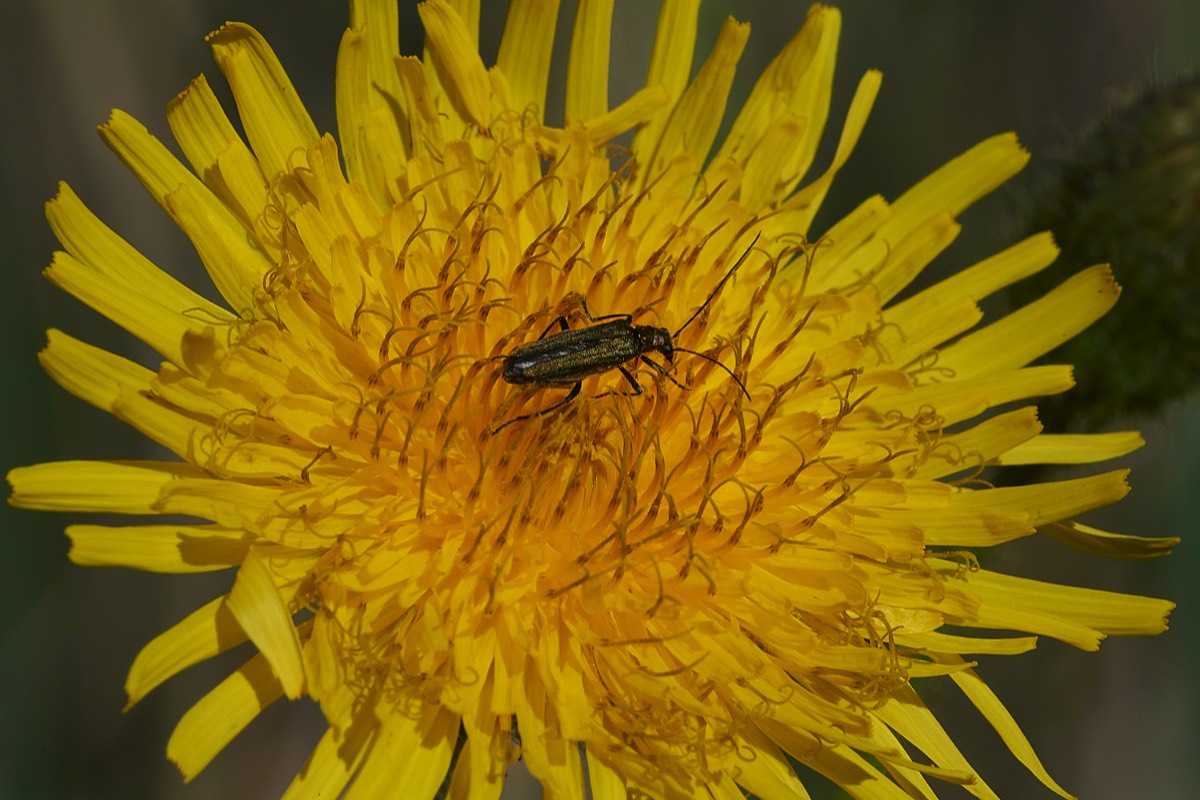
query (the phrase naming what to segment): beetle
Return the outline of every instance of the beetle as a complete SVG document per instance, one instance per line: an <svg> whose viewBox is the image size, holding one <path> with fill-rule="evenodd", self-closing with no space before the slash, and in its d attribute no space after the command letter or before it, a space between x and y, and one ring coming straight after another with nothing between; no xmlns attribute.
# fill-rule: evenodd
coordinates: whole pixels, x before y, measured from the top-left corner
<svg viewBox="0 0 1200 800"><path fill-rule="evenodd" d="M584 298L581 305L586 318L594 325L579 329L571 329L565 316L559 316L537 340L517 347L503 358L502 379L509 384L570 388L565 398L547 408L511 419L494 429L495 433L516 422L544 415L570 403L579 395L585 378L615 369L619 371L632 388L632 395L642 395L643 389L625 364L637 359L678 385L663 365L647 357L651 353L659 353L667 363L673 363L675 353L684 352L709 360L727 372L746 396L750 396L744 385L728 367L705 354L679 347L675 343L681 333L694 321L746 259L758 241L757 237L690 317L673 333L664 328L650 325L635 325L631 314L592 315ZM556 325L561 329L551 334Z"/></svg>

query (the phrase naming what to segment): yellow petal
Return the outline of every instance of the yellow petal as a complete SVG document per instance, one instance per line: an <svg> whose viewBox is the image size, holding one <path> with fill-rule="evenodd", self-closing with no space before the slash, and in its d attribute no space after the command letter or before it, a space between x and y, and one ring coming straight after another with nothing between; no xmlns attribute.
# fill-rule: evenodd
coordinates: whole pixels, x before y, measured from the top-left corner
<svg viewBox="0 0 1200 800"><path fill-rule="evenodd" d="M1167 629L1167 617L1176 604L1168 601L1099 590L1053 584L982 570L968 574L966 580L972 591L978 592L1015 610L1027 609L1085 626L1106 635L1155 635ZM997 627L1005 627L1001 619Z"/></svg>
<svg viewBox="0 0 1200 800"><path fill-rule="evenodd" d="M314 452L298 451L293 447L255 442L239 442L215 455L205 466L228 478L242 480L277 480L301 476L314 459Z"/></svg>
<svg viewBox="0 0 1200 800"><path fill-rule="evenodd" d="M794 757L803 758L805 764L840 786L853 787L855 800L912 800L912 796L881 771L851 748L845 745L827 746L822 744L813 748L803 755L793 753Z"/></svg>
<svg viewBox="0 0 1200 800"><path fill-rule="evenodd" d="M125 689L128 697L127 708L136 703L164 681L188 667L217 655L245 641L245 633L226 605L224 597L209 602L169 629L148 642L137 655L126 678Z"/></svg>
<svg viewBox="0 0 1200 800"><path fill-rule="evenodd" d="M334 728L328 728L303 767L298 773L282 796L282 800L313 800L341 797L344 788L358 769L375 738L377 731L375 724L363 723L348 726L344 735Z"/></svg>
<svg viewBox="0 0 1200 800"><path fill-rule="evenodd" d="M248 244L246 227L214 194L176 159L146 128L123 112L114 111L108 123L100 127L101 135L109 146L135 174L155 199L181 226L193 242L217 288L234 309L250 307L253 289L272 265L266 257ZM214 258L229 248L247 259L245 263L229 258Z"/></svg>
<svg viewBox="0 0 1200 800"><path fill-rule="evenodd" d="M584 682L585 660L576 643L570 640L564 631L554 630L546 632L547 644L540 669L548 684L553 687L553 694L562 732L565 737L573 740L584 741L594 732L595 720L589 712L589 701Z"/></svg>
<svg viewBox="0 0 1200 800"><path fill-rule="evenodd" d="M125 389L113 405L112 413L129 424L144 435L167 448L182 458L196 460L197 443L200 438L210 434L212 428L210 420L198 420L143 392Z"/></svg>
<svg viewBox="0 0 1200 800"><path fill-rule="evenodd" d="M247 138L268 179L290 167L303 166L295 160L302 155L297 152L318 136L317 130L274 52L256 30L242 23L228 23L207 37L215 60L230 85Z"/></svg>
<svg viewBox="0 0 1200 800"><path fill-rule="evenodd" d="M508 762L495 756L506 749L512 733L497 726L485 736L464 717L464 723L467 739L456 759L448 795L451 800L499 800L505 785ZM625 800L625 794L621 793L618 800ZM491 722L496 722L493 716Z"/></svg>
<svg viewBox="0 0 1200 800"><path fill-rule="evenodd" d="M1031 525L1037 525L1074 517L1096 508L1116 502L1129 493L1127 478L1129 470L1125 469L1082 478L1021 486L1003 487L979 491L966 491L955 495L952 506L961 511L985 512L990 509L1001 511L1018 511L1027 515Z"/></svg>
<svg viewBox="0 0 1200 800"><path fill-rule="evenodd" d="M628 794L625 781L620 774L589 750L587 754L587 767L591 797L595 800L626 800Z"/></svg>
<svg viewBox="0 0 1200 800"><path fill-rule="evenodd" d="M190 781L206 767L211 760L263 710L282 696L282 688L266 658L259 653L232 673L188 710L175 728L167 746L167 757L178 766L186 781Z"/></svg>
<svg viewBox="0 0 1200 800"><path fill-rule="evenodd" d="M597 143L606 142L620 135L650 118L654 112L666 104L666 92L660 87L647 87L640 90L627 100L599 117L587 121L584 125L590 138Z"/></svg>
<svg viewBox="0 0 1200 800"><path fill-rule="evenodd" d="M1093 463L1119 457L1142 447L1146 442L1136 430L1101 434L1043 434L1031 439L1000 454L994 459L995 463L1003 465L1034 464L1082 464Z"/></svg>
<svg viewBox="0 0 1200 800"><path fill-rule="evenodd" d="M912 797L924 800L938 800L926 779L926 775L934 775L940 780L960 785L970 784L974 777L973 773L930 766L900 755L907 752L898 737L887 725L874 725L870 733L872 741L876 743L876 749L871 751L887 771Z"/></svg>
<svg viewBox="0 0 1200 800"><path fill-rule="evenodd" d="M972 669L951 672L951 677L976 708L981 712L1018 760L1049 789L1067 800L1074 800L1074 796L1068 793L1052 779L1036 755L1031 745L1014 719L999 699ZM961 664L963 660L953 657L944 657L952 663Z"/></svg>
<svg viewBox="0 0 1200 800"><path fill-rule="evenodd" d="M972 328L984 317L983 312L973 300L966 298L959 298L924 310L899 322L885 311L883 317L884 323L869 333L865 341L871 348L880 352L880 364L888 364L910 369L917 367L925 360L933 360L931 354L940 346Z"/></svg>
<svg viewBox="0 0 1200 800"><path fill-rule="evenodd" d="M339 138L346 165L347 176L352 180L358 180L375 190L380 185L379 177L363 154L363 140L366 121L372 108L370 101L372 88L367 34L359 28L352 27L344 33L338 50L335 87ZM397 103L400 96L397 84ZM395 9L395 4L386 4Z"/></svg>
<svg viewBox="0 0 1200 800"><path fill-rule="evenodd" d="M633 151L640 159L647 160L653 156L674 106L683 93L690 79L698 24L699 0L664 0L660 6L654 45L646 82L647 87L661 86L665 91L668 105L638 130L633 139Z"/></svg>
<svg viewBox="0 0 1200 800"><path fill-rule="evenodd" d="M1009 603L1006 597L990 589L978 593L981 601L976 612L971 616L954 622L968 628L1013 630L1051 637L1085 651L1096 651L1105 636L1094 628L1065 619L1051 612L1036 610Z"/></svg>
<svg viewBox="0 0 1200 800"><path fill-rule="evenodd" d="M1120 292L1107 265L1098 265L1077 274L1037 301L1016 311L944 349L937 360L939 368L950 370L959 379L1023 366L1077 334L1109 310L1115 303Z"/></svg>
<svg viewBox="0 0 1200 800"><path fill-rule="evenodd" d="M68 555L73 563L88 566L121 566L161 573L181 573L204 572L228 568L241 562L254 538L244 531L223 529L215 526L151 525L116 527L93 525L72 525L65 530L72 543Z"/></svg>
<svg viewBox="0 0 1200 800"><path fill-rule="evenodd" d="M779 109L774 109L775 117L744 160L746 173L742 191L742 201L748 207L773 207L788 196L808 171L823 136L832 96L834 60L842 18L838 12L813 6L807 23L796 39L800 47L791 53L790 64L784 69L793 73L785 77L786 90L779 92ZM869 90L867 94L859 95L848 124L862 126L875 94ZM859 135L851 126L845 144L851 144Z"/></svg>
<svg viewBox="0 0 1200 800"><path fill-rule="evenodd" d="M44 272L47 279L150 345L164 357L176 363L182 363L181 341L192 324L185 317L138 290L112 280L70 255L61 251L55 253L51 264Z"/></svg>
<svg viewBox="0 0 1200 800"><path fill-rule="evenodd" d="M155 512L165 514L177 514L200 517L230 528L239 527L257 530L261 514L280 498L281 490L275 487L246 484L209 477L204 473L198 471L195 476L189 476L162 485L160 493L155 502Z"/></svg>
<svg viewBox="0 0 1200 800"><path fill-rule="evenodd" d="M977 302L999 290L1043 269L1057 258L1059 251L1050 232L1032 236L970 267L942 280L909 298L888 308L884 313L888 320L903 326L905 321L925 310L961 297Z"/></svg>
<svg viewBox="0 0 1200 800"><path fill-rule="evenodd" d="M388 173L380 170L380 159L386 151L402 157L409 152L411 145L406 138L408 129L403 95L394 60L399 56L398 5L390 0L364 0L350 4L350 27L343 37L337 56L336 103L339 136L348 177L366 185L378 200L387 197L386 186Z"/></svg>
<svg viewBox="0 0 1200 800"><path fill-rule="evenodd" d="M722 772L716 780L708 782L705 787L706 793L714 800L743 800L745 794L729 772Z"/></svg>
<svg viewBox="0 0 1200 800"><path fill-rule="evenodd" d="M252 290L274 264L250 244L246 225L215 194L180 163L146 128L123 112L115 109L108 123L99 127L102 138L136 175L158 203L168 212L190 237L219 291L235 309L249 307ZM233 251L233 257L216 258L227 251ZM251 181L257 179L257 174L251 174Z"/></svg>
<svg viewBox="0 0 1200 800"><path fill-rule="evenodd" d="M986 140L944 165L906 192L892 204L892 218L880 228L878 235L888 241L897 241L935 214L943 213L956 216L980 198L991 192L1019 171L1029 159L1029 153L1022 148L1014 134L1002 134Z"/></svg>
<svg viewBox="0 0 1200 800"><path fill-rule="evenodd" d="M196 377L171 364L163 364L150 381L150 390L153 395L183 412L198 417L214 421L221 420L230 412L241 408L243 397L230 390L208 385L204 379Z"/></svg>
<svg viewBox="0 0 1200 800"><path fill-rule="evenodd" d="M557 734L553 711L547 704L546 689L535 677L526 681L515 681L510 685L515 696L513 703L522 744L522 757L532 773L548 791L562 797L577 797L583 785L582 761L577 747Z"/></svg>
<svg viewBox="0 0 1200 800"><path fill-rule="evenodd" d="M263 212L278 200L269 196L268 184L254 155L232 126L204 77L200 76L168 105L168 120L176 139L205 185L232 211L246 228L254 233L256 245L271 254L273 260L281 258L283 249L276 240L279 231L271 228L279 222Z"/></svg>
<svg viewBox="0 0 1200 800"><path fill-rule="evenodd" d="M738 752L752 753L754 757L735 759L732 776L738 784L761 798L788 797L804 800L810 796L785 757L776 744L758 728L746 725L736 739Z"/></svg>
<svg viewBox="0 0 1200 800"><path fill-rule="evenodd" d="M384 797L411 798L415 800L432 800L449 769L459 725L458 716L435 705L427 705L413 718L411 709L402 708L386 708L381 712L382 719L375 743L346 795L346 800L365 800ZM389 705L394 701L390 698L384 702Z"/></svg>
<svg viewBox="0 0 1200 800"><path fill-rule="evenodd" d="M969 773L975 772L947 733L911 687L903 687L877 710L879 717L902 737L918 748L938 766ZM975 780L967 789L977 797L999 800L993 791L976 775Z"/></svg>
<svg viewBox="0 0 1200 800"><path fill-rule="evenodd" d="M430 151L440 154L444 139L441 112L434 104L434 98L440 90L431 71L427 69L420 59L413 57L399 57L394 61L403 94L405 107L408 111L411 130L412 155L416 157L427 155ZM404 175L403 161L397 160L398 167L385 161L381 168L386 169L389 176ZM381 159L386 155L377 150Z"/></svg>
<svg viewBox="0 0 1200 800"><path fill-rule="evenodd" d="M246 634L266 658L289 699L297 699L304 689L304 673L299 640L292 618L277 587L271 571L263 559L252 549L241 565L227 601L228 607Z"/></svg>
<svg viewBox="0 0 1200 800"><path fill-rule="evenodd" d="M778 127L780 120L789 116L803 125L803 136L794 145L785 171L788 176L805 170L817 148L828 112L834 58L841 24L840 11L830 7L814 5L809 11L803 27L790 41L759 77L713 162L730 159L743 164L765 136Z"/></svg>
<svg viewBox="0 0 1200 800"><path fill-rule="evenodd" d="M1110 533L1075 522L1059 522L1040 527L1039 532L1061 543L1092 555L1110 558L1135 559L1148 559L1168 555L1181 540L1176 537L1142 537Z"/></svg>
<svg viewBox="0 0 1200 800"><path fill-rule="evenodd" d="M482 0L444 0L455 12L463 22L464 27L469 37L472 46L475 52L479 52L479 32L481 4Z"/></svg>
<svg viewBox="0 0 1200 800"><path fill-rule="evenodd" d="M215 322L231 320L232 316L226 309L204 298L160 269L98 219L82 202L66 183L59 183L57 196L46 204L46 216L57 239L70 254L102 276L106 282L117 284L137 293L140 313L151 315L158 309L177 315L190 314L194 318ZM129 330L150 343L154 343L139 334L148 326L135 326ZM179 323L168 328L178 335Z"/></svg>
<svg viewBox="0 0 1200 800"><path fill-rule="evenodd" d="M215 207L220 205L197 177L175 158L171 152L139 122L123 111L114 108L108 121L97 128L106 145L125 163L159 205L166 209L165 198L179 186L190 185L199 193L207 194L209 203Z"/></svg>
<svg viewBox="0 0 1200 800"><path fill-rule="evenodd" d="M1055 394L1068 390L1074 385L1071 367L1063 365L1045 365L1006 371L984 378L967 381L933 382L919 386L911 392L891 399L892 406L904 414L920 414L922 409L935 408L942 424L948 426L973 417L995 406L1014 401ZM936 361L931 368L934 373L938 373Z"/></svg>
<svg viewBox="0 0 1200 800"><path fill-rule="evenodd" d="M779 173L785 176L786 193L790 191L810 167L823 137L832 97L832 87L842 20L840 10L835 7L815 5L810 8L800 37L811 37L812 56L788 99L787 114L805 120L804 138L794 146L788 158L778 165Z"/></svg>
<svg viewBox="0 0 1200 800"><path fill-rule="evenodd" d="M613 0L580 0L577 8L569 54L566 82L565 121L568 127L599 117L608 111L608 85L611 27Z"/></svg>
<svg viewBox="0 0 1200 800"><path fill-rule="evenodd" d="M938 213L914 228L901 238L891 239L888 255L881 268L872 275L871 282L883 302L889 301L903 289L939 254L956 239L962 227L949 214Z"/></svg>
<svg viewBox="0 0 1200 800"><path fill-rule="evenodd" d="M891 208L881 196L873 196L862 202L852 211L831 226L821 238L821 269L810 273L808 286L816 293L823 293L854 283L862 277L847 271L844 265L846 260L857 255L859 251L870 244L875 244L871 240L877 230L891 215ZM786 218L798 212L786 209L778 214ZM803 230L803 223L798 223L787 230Z"/></svg>
<svg viewBox="0 0 1200 800"><path fill-rule="evenodd" d="M512 95L513 109L522 115L528 114L535 123L543 123L552 50L560 0L512 0L509 5L496 63L507 80Z"/></svg>
<svg viewBox="0 0 1200 800"><path fill-rule="evenodd" d="M659 138L651 150L639 154L644 162L638 166L643 173L639 176L643 182L652 180L663 166L682 153L690 156L698 166L704 164L720 126L738 62L744 49L750 30L749 25L730 19L725 21L711 52L694 79L672 110ZM640 146L647 147L652 144L643 138Z"/></svg>
<svg viewBox="0 0 1200 800"><path fill-rule="evenodd" d="M832 162L822 175L804 187L786 202L787 208L803 210L803 214L793 219L793 229L806 232L825 198L837 174L849 159L859 140L877 96L882 82L882 74L876 70L869 70L861 78L847 114ZM792 193L798 182L804 177L802 173L794 172L789 180L782 181L775 191L773 199L782 200Z"/></svg>
<svg viewBox="0 0 1200 800"><path fill-rule="evenodd" d="M179 226L192 242L206 269L221 293L235 311L248 311L253 307L253 290L262 284L263 279L275 266L274 262L255 246L247 230L223 206L219 213L215 213L206 191L201 195L192 185L182 185L165 197L165 204Z"/></svg>
<svg viewBox="0 0 1200 800"><path fill-rule="evenodd" d="M923 534L925 544L931 546L968 547L990 547L1033 534L1036 530L1024 511L997 503L990 505L985 511L975 505L960 507L961 495L956 495L952 506L945 509L928 509L906 510L900 513L882 512L881 517L886 521L897 518L901 521L919 526Z"/></svg>
<svg viewBox="0 0 1200 800"><path fill-rule="evenodd" d="M236 130L225 114L204 75L199 75L189 86L169 103L167 109L168 122L176 139L196 174L205 181L216 165L219 155L232 144L241 141Z"/></svg>
<svg viewBox="0 0 1200 800"><path fill-rule="evenodd" d="M992 417L965 431L944 437L942 446L934 449L926 462L918 467L914 476L925 480L940 478L962 470L976 470L995 459L998 454L1004 453L1036 437L1041 429L1034 407L1028 407Z"/></svg>
<svg viewBox="0 0 1200 800"><path fill-rule="evenodd" d="M1128 493L1127 470L1066 481L974 491L961 491L955 494L949 507L944 509L924 508L903 510L900 518L921 526L926 544L938 546L983 547L992 546L1034 533L1036 525L1061 520L1116 501ZM893 517L890 509L883 509L880 514L886 519Z"/></svg>
<svg viewBox="0 0 1200 800"><path fill-rule="evenodd" d="M112 411L122 392L144 390L150 387L154 373L126 359L80 341L58 330L52 329L47 332L48 344L39 354L39 361L50 376L68 391L98 408Z"/></svg>
<svg viewBox="0 0 1200 800"><path fill-rule="evenodd" d="M205 77L201 76L168 104L167 117L173 133L196 173L215 194L229 207L236 210L241 221L248 227L253 228L261 211L267 205L267 183L256 160L225 114Z"/></svg>
<svg viewBox="0 0 1200 800"><path fill-rule="evenodd" d="M901 630L896 633L897 641L906 645L939 653L958 654L1016 655L1034 650L1037 643L1036 637L1024 637L986 638L962 636L933 631L910 634Z"/></svg>
<svg viewBox="0 0 1200 800"><path fill-rule="evenodd" d="M8 480L13 490L9 503L20 508L81 512L134 514L158 513L155 506L161 490L172 482L183 478L203 475L202 471L185 464L147 461L109 462L87 461L61 461L16 468L8 472Z"/></svg>
<svg viewBox="0 0 1200 800"><path fill-rule="evenodd" d="M484 130L490 125L490 82L484 65L469 31L461 17L445 0L429 0L417 7L426 33L426 47L438 71L442 85L450 100L456 103L469 120Z"/></svg>

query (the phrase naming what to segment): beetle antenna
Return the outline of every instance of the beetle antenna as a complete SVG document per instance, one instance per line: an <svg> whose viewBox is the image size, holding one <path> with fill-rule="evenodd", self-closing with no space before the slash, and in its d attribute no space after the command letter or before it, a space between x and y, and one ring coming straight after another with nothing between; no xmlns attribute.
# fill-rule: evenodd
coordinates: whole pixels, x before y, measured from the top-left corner
<svg viewBox="0 0 1200 800"><path fill-rule="evenodd" d="M755 246L762 233L758 233L755 237L751 244L711 292L703 303L696 310L680 328L675 331L671 336L672 340L676 339L682 331L688 327L695 319L708 305L728 280L746 259Z"/></svg>
<svg viewBox="0 0 1200 800"><path fill-rule="evenodd" d="M710 362L718 366L726 372L734 381L747 399L752 399L750 394L741 380L728 367L718 360L698 351L690 350L678 347L674 347L674 351L692 354Z"/></svg>

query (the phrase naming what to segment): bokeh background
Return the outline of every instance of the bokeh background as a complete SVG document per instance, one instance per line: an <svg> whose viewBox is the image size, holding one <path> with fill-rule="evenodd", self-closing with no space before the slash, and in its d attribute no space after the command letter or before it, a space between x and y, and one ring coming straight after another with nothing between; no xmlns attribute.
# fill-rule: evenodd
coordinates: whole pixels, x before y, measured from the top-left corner
<svg viewBox="0 0 1200 800"><path fill-rule="evenodd" d="M20 0L8 3L0 35L0 242L1 468L65 458L133 458L156 454L126 427L67 395L40 372L35 357L48 326L153 364L149 350L41 278L55 245L41 209L65 179L100 216L163 268L214 295L189 244L94 134L111 107L123 107L168 142L165 104L201 71L227 100L222 79L208 56L202 36L229 18L250 22L270 40L321 129L335 131L333 66L347 11L342 3L265 0ZM846 1L832 125L839 125L857 79L868 67L884 70L884 89L855 155L837 182L816 231L873 192L891 198L950 158L991 134L1014 129L1035 155L1024 175L964 215L964 235L937 263L937 270L954 271L1013 242L1040 176L1051 173L1080 129L1109 114L1124 93L1168 80L1200 66L1200 5L1188 0L963 3L952 0ZM0 580L0 798L266 798L278 796L320 735L321 718L310 702L275 704L195 781L187 786L163 756L171 728L189 706L247 655L240 650L190 670L123 715L125 671L143 643L230 585L230 573L175 577L73 567L61 528L78 519L4 508L1 531L5 555ZM1167 597L1179 603L1169 633L1153 639L1112 639L1093 655L1044 639L1035 653L980 665L1060 783L1084 798L1189 798L1200 792L1198 602L1196 522L1200 512L1200 395L1194 392L1151 418L1126 421L1143 430L1148 446L1123 461L1134 467L1131 497L1089 520L1110 530L1185 539L1172 558L1124 564L1086 557L1044 540L1018 541L986 556L987 565L1054 581ZM1002 797L1051 797L1009 756L994 733L953 692L925 691L966 753ZM707 1L699 46L705 53L727 14L750 20L754 28L734 92L736 99L803 21L804 3ZM648 62L658 4L617 0L612 100L621 101L640 85ZM487 0L482 40L485 62L493 60L506 3ZM414 3L402 0L402 50L419 53L421 34ZM568 39L574 3L563 0L559 36ZM816 781L815 796L840 796ZM515 785L507 797L536 796ZM1116 263L1117 277L1139 265Z"/></svg>

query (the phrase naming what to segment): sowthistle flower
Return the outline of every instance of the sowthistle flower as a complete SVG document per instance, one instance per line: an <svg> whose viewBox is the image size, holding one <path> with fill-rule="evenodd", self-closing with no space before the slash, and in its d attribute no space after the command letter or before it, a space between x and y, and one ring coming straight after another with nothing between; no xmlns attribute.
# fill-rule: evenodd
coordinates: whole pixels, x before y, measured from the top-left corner
<svg viewBox="0 0 1200 800"><path fill-rule="evenodd" d="M478 4L431 0L421 6L426 56L400 56L392 0L355 1L337 59L337 139L319 134L274 53L251 27L229 23L208 37L246 133L242 139L201 76L169 105L168 120L190 169L125 113L115 112L100 134L193 243L224 302L211 302L161 271L102 223L65 184L47 211L62 246L46 276L154 347L162 363L146 367L52 330L40 360L58 383L176 453L177 461L51 462L12 471L12 503L29 508L193 517L196 522L69 527L73 561L181 573L232 568L230 589L152 640L136 658L126 684L131 704L186 668L249 639L259 652L205 695L178 723L167 752L190 779L271 702L310 696L329 724L287 797L434 797L496 797L518 757L555 797L740 797L806 797L792 764L801 762L861 797L931 797L930 777L993 796L913 688L918 679L953 682L991 724L1023 765L1063 797L1004 706L972 668L979 657L1025 653L1044 635L1093 651L1108 634L1158 634L1171 603L1030 580L985 569L975 551L1038 533L1113 556L1159 555L1173 543L1101 532L1070 520L1127 493L1124 471L999 490L978 479L985 466L1097 463L1139 447L1138 434L1043 434L1031 400L1072 386L1070 367L1026 365L1106 312L1119 293L1106 265L1088 268L1024 309L985 324L978 301L1051 263L1057 249L1040 234L900 301L897 296L958 233L957 214L1017 172L1028 158L1013 135L999 135L962 154L891 203L874 196L819 235L811 221L857 141L881 82L875 71L861 77L830 164L811 170L828 117L840 14L820 5L760 78L723 141L715 140L748 27L730 19L691 80L698 3L664 1L645 89L608 107L610 2L581 2L570 46L564 124L544 119L557 0L513 0L494 68L477 54ZM678 332L676 359L587 376L571 403L563 386L508 384L501 371L505 355L556 328L589 326L589 311ZM632 147L614 150L613 139L633 130Z"/></svg>

